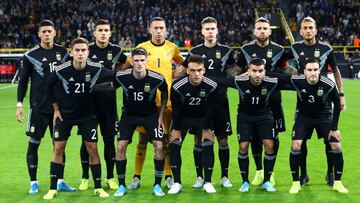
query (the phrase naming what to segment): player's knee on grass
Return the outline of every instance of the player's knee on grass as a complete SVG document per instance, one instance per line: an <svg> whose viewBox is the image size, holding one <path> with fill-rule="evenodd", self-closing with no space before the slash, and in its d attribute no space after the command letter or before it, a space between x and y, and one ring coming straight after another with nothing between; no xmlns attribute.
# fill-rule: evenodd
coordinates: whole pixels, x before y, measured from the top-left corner
<svg viewBox="0 0 360 203"><path fill-rule="evenodd" d="M269 154L273 154L274 152L274 140L268 139L264 139L263 142L265 150L266 153Z"/></svg>
<svg viewBox="0 0 360 203"><path fill-rule="evenodd" d="M300 150L301 149L302 141L303 140L293 140L292 143L292 150Z"/></svg>
<svg viewBox="0 0 360 203"><path fill-rule="evenodd" d="M240 142L239 147L239 151L241 154L245 154L248 153L249 142Z"/></svg>
<svg viewBox="0 0 360 203"><path fill-rule="evenodd" d="M162 141L153 140L152 142L154 147L155 157L155 159L160 160L162 160L164 158L163 149L163 145Z"/></svg>

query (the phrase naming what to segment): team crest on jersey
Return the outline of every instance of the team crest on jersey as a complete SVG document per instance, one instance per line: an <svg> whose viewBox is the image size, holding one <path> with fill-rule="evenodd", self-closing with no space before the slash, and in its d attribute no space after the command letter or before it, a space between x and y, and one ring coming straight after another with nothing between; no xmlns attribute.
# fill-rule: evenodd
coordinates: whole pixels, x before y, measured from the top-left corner
<svg viewBox="0 0 360 203"><path fill-rule="evenodd" d="M267 90L264 86L264 88L262 88L261 93L261 95L266 95L267 94Z"/></svg>
<svg viewBox="0 0 360 203"><path fill-rule="evenodd" d="M85 75L85 82L90 82L91 78L91 76L89 72L88 71Z"/></svg>
<svg viewBox="0 0 360 203"><path fill-rule="evenodd" d="M267 58L272 58L273 54L271 49L268 49L267 54L266 53Z"/></svg>
<svg viewBox="0 0 360 203"><path fill-rule="evenodd" d="M56 52L56 60L61 61L61 54L58 52Z"/></svg>
<svg viewBox="0 0 360 203"><path fill-rule="evenodd" d="M113 56L111 51L110 50L107 54L107 60L109 60L109 61L113 59Z"/></svg>
<svg viewBox="0 0 360 203"><path fill-rule="evenodd" d="M170 55L170 51L169 50L166 54L167 58L169 58L171 54Z"/></svg>
<svg viewBox="0 0 360 203"><path fill-rule="evenodd" d="M145 83L144 90L144 92L148 93L148 91L149 93L151 89L149 83Z"/></svg>
<svg viewBox="0 0 360 203"><path fill-rule="evenodd" d="M206 94L205 89L201 89L201 90L199 94L200 97L205 97Z"/></svg>
<svg viewBox="0 0 360 203"><path fill-rule="evenodd" d="M315 50L314 53L314 57L319 58L320 56L320 51L319 50Z"/></svg>
<svg viewBox="0 0 360 203"><path fill-rule="evenodd" d="M59 138L59 133L60 132L56 131L54 133L54 138Z"/></svg>
<svg viewBox="0 0 360 203"><path fill-rule="evenodd" d="M323 93L323 89L318 89L317 93L317 97L318 95L319 97L323 96L324 92Z"/></svg>
<svg viewBox="0 0 360 203"><path fill-rule="evenodd" d="M215 56L217 59L221 59L221 54L220 50L216 50Z"/></svg>

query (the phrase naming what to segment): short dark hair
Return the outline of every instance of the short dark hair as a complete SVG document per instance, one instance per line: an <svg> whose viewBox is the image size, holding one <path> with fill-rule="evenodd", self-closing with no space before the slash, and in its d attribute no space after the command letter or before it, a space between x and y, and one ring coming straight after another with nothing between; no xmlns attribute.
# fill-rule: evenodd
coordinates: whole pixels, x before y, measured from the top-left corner
<svg viewBox="0 0 360 203"><path fill-rule="evenodd" d="M270 21L267 19L263 17L259 17L261 18L256 19L255 24L259 22L264 22L270 24Z"/></svg>
<svg viewBox="0 0 360 203"><path fill-rule="evenodd" d="M310 63L317 63L319 66L320 68L320 62L317 58L313 57L310 57L306 59L304 65L304 70L306 66L306 65Z"/></svg>
<svg viewBox="0 0 360 203"><path fill-rule="evenodd" d="M252 58L249 63L248 65L250 68L250 65L253 65L258 66L265 65L264 60L258 57L254 57L256 58Z"/></svg>
<svg viewBox="0 0 360 203"><path fill-rule="evenodd" d="M80 37L73 39L71 43L71 47L72 49L75 44L79 44L84 43L88 45L89 43L87 39Z"/></svg>
<svg viewBox="0 0 360 203"><path fill-rule="evenodd" d="M100 20L97 20L95 24L95 28L99 25L109 25L110 27L110 24L108 20L102 19L98 19Z"/></svg>
<svg viewBox="0 0 360 203"><path fill-rule="evenodd" d="M195 54L191 54L188 60L188 63L192 63L191 62L200 64L204 64L204 60L202 56Z"/></svg>
<svg viewBox="0 0 360 203"><path fill-rule="evenodd" d="M136 55L145 55L143 56L147 57L147 51L143 48L135 48L131 53L131 55L132 57Z"/></svg>
<svg viewBox="0 0 360 203"><path fill-rule="evenodd" d="M39 29L44 26L50 26L55 27L54 23L50 20L46 19L44 20L42 20L38 25L38 27Z"/></svg>
<svg viewBox="0 0 360 203"><path fill-rule="evenodd" d="M161 17L155 17L150 20L150 25L155 21L163 21L165 24L166 26L166 21Z"/></svg>
<svg viewBox="0 0 360 203"><path fill-rule="evenodd" d="M213 23L217 24L217 20L214 18L209 16L205 18L201 21L201 25L209 23Z"/></svg>

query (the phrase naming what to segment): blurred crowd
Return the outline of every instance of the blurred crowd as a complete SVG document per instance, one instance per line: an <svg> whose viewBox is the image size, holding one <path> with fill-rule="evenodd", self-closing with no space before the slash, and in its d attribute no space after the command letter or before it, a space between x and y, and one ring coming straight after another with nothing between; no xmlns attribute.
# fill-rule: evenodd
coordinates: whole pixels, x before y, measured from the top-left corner
<svg viewBox="0 0 360 203"><path fill-rule="evenodd" d="M252 32L255 15L254 8L270 6L282 8L289 22L289 26L298 40L299 21L306 16L313 16L318 23L320 39L328 42L333 45L352 45L360 29L360 17L359 4L349 0L318 0L312 1L296 0L292 1L282 0L275 1L271 0L254 1L246 0L138 0L81 0L77 1L63 0L2 0L0 4L0 48L28 48L38 43L37 30L36 24L45 18L53 20L57 28L57 37L56 41L64 46L68 46L71 40L78 35L91 40L96 20L100 18L109 19L112 25L112 42L117 43L122 47L133 47L148 39L147 27L150 19L156 16L161 16L166 19L168 30L168 39L174 42L179 46L189 46L201 43L202 39L200 21L207 16L213 16L218 20L220 37L220 42L232 46L240 46L252 40Z"/></svg>
<svg viewBox="0 0 360 203"><path fill-rule="evenodd" d="M360 2L352 0L315 0L310 1L298 0L293 0L291 4L288 4L288 13L287 18L290 22L289 27L295 34L294 36L299 39L298 31L299 27L299 23L304 17L309 16L313 17L316 20L318 29L318 39L325 41L334 46L337 45L346 45L350 46L355 45L359 46L358 41L360 34Z"/></svg>

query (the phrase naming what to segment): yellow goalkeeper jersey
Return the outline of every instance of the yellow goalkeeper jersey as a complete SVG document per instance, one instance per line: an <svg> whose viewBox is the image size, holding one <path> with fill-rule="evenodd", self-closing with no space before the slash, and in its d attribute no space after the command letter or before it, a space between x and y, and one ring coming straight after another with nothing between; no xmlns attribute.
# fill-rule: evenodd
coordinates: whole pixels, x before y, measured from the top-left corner
<svg viewBox="0 0 360 203"><path fill-rule="evenodd" d="M184 60L180 52L180 49L173 43L167 40L165 40L164 44L160 45L154 45L150 40L145 42L138 45L137 48L140 47L145 49L148 53L147 60L148 60L147 69L157 72L164 76L165 79L168 86L168 98L167 107L171 107L170 96L170 92L172 81L172 73L173 69L172 68L173 63L181 65ZM160 106L160 100L161 102L160 93L158 90L157 94L156 101L157 106ZM129 56L129 62L133 59Z"/></svg>

